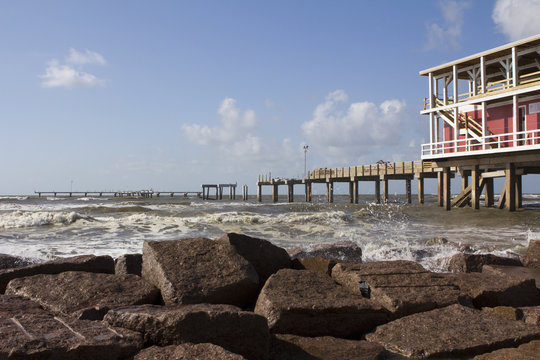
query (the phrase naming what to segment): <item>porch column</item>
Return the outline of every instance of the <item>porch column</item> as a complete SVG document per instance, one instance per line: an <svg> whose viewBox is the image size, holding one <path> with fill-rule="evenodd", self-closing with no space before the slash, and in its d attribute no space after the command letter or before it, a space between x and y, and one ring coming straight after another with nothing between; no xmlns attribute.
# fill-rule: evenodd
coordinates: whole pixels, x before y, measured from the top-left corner
<svg viewBox="0 0 540 360"><path fill-rule="evenodd" d="M485 63L485 59L483 55L480 59L480 63L481 79L481 83L482 93L486 93L487 92L486 85Z"/></svg>
<svg viewBox="0 0 540 360"><path fill-rule="evenodd" d="M513 115L512 128L513 126L512 133L512 143L514 147L517 146L517 133L518 113L518 96L514 94L513 99Z"/></svg>
<svg viewBox="0 0 540 360"><path fill-rule="evenodd" d="M515 87L519 85L518 70L518 62L517 58L516 47L512 47L512 71L513 83L513 87Z"/></svg>
<svg viewBox="0 0 540 360"><path fill-rule="evenodd" d="M429 86L428 87L429 95L428 99L429 103L429 109L430 109L434 108L433 103L433 76L431 72L428 75Z"/></svg>
<svg viewBox="0 0 540 360"><path fill-rule="evenodd" d="M487 127L486 108L486 103L484 100L482 103L481 115L482 117L482 150L485 150L486 148L486 143Z"/></svg>
<svg viewBox="0 0 540 360"><path fill-rule="evenodd" d="M479 209L479 177L479 169L478 165L475 165L472 170L471 173L471 200L472 208L475 209Z"/></svg>

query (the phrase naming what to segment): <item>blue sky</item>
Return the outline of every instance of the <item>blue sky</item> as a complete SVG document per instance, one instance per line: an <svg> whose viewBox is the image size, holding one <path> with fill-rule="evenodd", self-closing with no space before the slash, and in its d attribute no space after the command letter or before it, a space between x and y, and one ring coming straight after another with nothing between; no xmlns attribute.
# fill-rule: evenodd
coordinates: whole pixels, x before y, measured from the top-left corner
<svg viewBox="0 0 540 360"><path fill-rule="evenodd" d="M237 1L0 1L0 157L2 165L0 194L27 194L37 190L68 190L73 180L73 190L116 190L121 189L198 190L201 183L234 182L248 185L253 193L258 174L286 177L302 176L304 167L303 145L309 145L308 168L370 164L382 159L399 161L420 159L420 144L426 141L428 119L419 115L427 89L427 80L418 75L418 71L540 32L540 23L533 17L540 12L540 0L452 1ZM531 182L527 179L524 191L539 191ZM393 191L401 192L401 183Z"/></svg>

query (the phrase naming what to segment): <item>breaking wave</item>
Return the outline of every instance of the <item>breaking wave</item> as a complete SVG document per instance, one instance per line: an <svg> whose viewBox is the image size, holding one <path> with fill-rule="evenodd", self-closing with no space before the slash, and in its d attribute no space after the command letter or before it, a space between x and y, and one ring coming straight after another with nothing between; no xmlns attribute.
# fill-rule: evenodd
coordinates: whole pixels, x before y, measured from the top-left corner
<svg viewBox="0 0 540 360"><path fill-rule="evenodd" d="M31 212L15 211L15 212L0 214L0 228L8 229L13 228L21 228L60 224L65 225L69 225L82 218L81 216L75 212Z"/></svg>

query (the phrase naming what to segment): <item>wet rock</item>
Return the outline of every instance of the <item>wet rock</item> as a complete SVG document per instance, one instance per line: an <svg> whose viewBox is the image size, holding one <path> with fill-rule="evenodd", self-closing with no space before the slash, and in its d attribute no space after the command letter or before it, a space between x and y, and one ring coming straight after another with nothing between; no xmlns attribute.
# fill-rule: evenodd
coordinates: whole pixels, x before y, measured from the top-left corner
<svg viewBox="0 0 540 360"><path fill-rule="evenodd" d="M219 304L194 304L190 305L162 306L142 305L111 310L103 319L111 325L138 331L142 333L146 344L164 346L185 343L212 343L220 346L234 353L240 354L248 359L267 359L269 349L270 337L267 323L265 318L251 312L242 311L235 306Z"/></svg>
<svg viewBox="0 0 540 360"><path fill-rule="evenodd" d="M470 300L467 295L462 294L455 282L455 277L449 274L443 274L428 272L419 264L408 261L389 261L358 264L337 264L332 271L332 277L352 293L370 298L383 306L392 313L394 318L418 312L430 310L457 303L469 304Z"/></svg>
<svg viewBox="0 0 540 360"><path fill-rule="evenodd" d="M365 341L349 340L326 336L327 337L303 337L287 334L275 334L272 339L270 357L271 360L312 360L320 359L331 360L340 360L344 359L357 360L373 360L384 359L384 347L377 344Z"/></svg>
<svg viewBox="0 0 540 360"><path fill-rule="evenodd" d="M126 254L117 258L115 262L115 274L120 275L134 274L135 275L141 276L142 262L142 254Z"/></svg>
<svg viewBox="0 0 540 360"><path fill-rule="evenodd" d="M98 322L79 320L68 317L55 317L29 300L6 295L0 295L0 348L0 359L94 359L116 359L129 358L136 354L142 347L142 338L140 334L129 330L111 327Z"/></svg>
<svg viewBox="0 0 540 360"><path fill-rule="evenodd" d="M154 346L144 349L135 356L133 360L186 360L201 359L224 360L245 360L243 356L228 351L219 346L209 343L196 344L187 343L179 345L171 345L163 347Z"/></svg>
<svg viewBox="0 0 540 360"><path fill-rule="evenodd" d="M534 306L530 307L522 307L518 309L522 312L522 317L521 319L527 324L535 325L540 326L540 306Z"/></svg>
<svg viewBox="0 0 540 360"><path fill-rule="evenodd" d="M504 318L510 319L513 320L519 320L521 319L523 315L521 310L520 309L507 306L501 306L497 307L485 307L481 310L487 313L495 314Z"/></svg>
<svg viewBox="0 0 540 360"><path fill-rule="evenodd" d="M51 275L42 274L12 280L8 285L6 292L7 294L23 296L39 303L53 313L69 315L79 319L96 320L101 320L109 309L115 307L150 303L155 305L159 300L159 290L136 275L116 275L99 273L77 272L64 272L59 274Z"/></svg>
<svg viewBox="0 0 540 360"><path fill-rule="evenodd" d="M67 271L81 271L99 273L114 273L114 260L109 256L82 255L80 256L59 259L39 264L31 265L19 268L0 270L0 293L4 293L7 285L12 279L41 274L56 274Z"/></svg>
<svg viewBox="0 0 540 360"><path fill-rule="evenodd" d="M325 258L318 256L317 257L297 258L293 259L293 268L297 270L308 270L321 272L328 275L331 275L332 268L337 264L336 260Z"/></svg>
<svg viewBox="0 0 540 360"><path fill-rule="evenodd" d="M484 265L495 265L518 266L522 266L521 261L518 259L502 257L496 256L492 254L468 254L460 253L452 256L448 264L448 271L456 273L463 272L469 273L470 272L481 272Z"/></svg>
<svg viewBox="0 0 540 360"><path fill-rule="evenodd" d="M507 348L494 351L489 353L476 356L473 360L538 360L540 357L540 340L535 340L528 343L523 344L516 348Z"/></svg>
<svg viewBox="0 0 540 360"><path fill-rule="evenodd" d="M491 265L487 265L483 268L482 272L487 274L498 275L505 275L516 278L521 279L534 279L536 283L536 287L540 289L540 268L535 268L520 266L509 266Z"/></svg>
<svg viewBox="0 0 540 360"><path fill-rule="evenodd" d="M233 246L239 254L254 266L259 277L260 286L262 287L270 275L283 268L291 268L291 260L285 249L276 246L267 240L255 238L240 234L234 233L228 233L215 240L224 242Z"/></svg>
<svg viewBox="0 0 540 360"><path fill-rule="evenodd" d="M309 249L299 248L295 248L289 249L289 254L292 258L321 257L335 260L339 262L343 262L362 263L362 251L356 242L350 241L341 241L339 242L324 244L318 244L313 246Z"/></svg>
<svg viewBox="0 0 540 360"><path fill-rule="evenodd" d="M267 318L271 332L309 336L359 337L376 326L387 321L387 312L379 305L368 299L350 294L328 276L319 272L304 270L283 269L270 277L261 291L254 310L257 314L261 314Z"/></svg>
<svg viewBox="0 0 540 360"><path fill-rule="evenodd" d="M230 304L245 307L253 303L256 297L259 286L258 276L254 266L238 253L234 247L224 242L217 242L203 237L170 241L145 241L143 247L143 254L142 277L146 280L160 289L165 304L216 303Z"/></svg>
<svg viewBox="0 0 540 360"><path fill-rule="evenodd" d="M495 275L483 273L462 273L456 275L456 282L463 293L469 295L472 299L473 305L478 308L488 307L507 306L517 307L526 306L534 306L540 304L540 294L533 279L523 279L501 275Z"/></svg>
<svg viewBox="0 0 540 360"><path fill-rule="evenodd" d="M430 246L443 245L448 243L448 241L446 238L442 237L435 237L426 241L425 244L426 246Z"/></svg>
<svg viewBox="0 0 540 360"><path fill-rule="evenodd" d="M527 251L523 258L523 262L524 266L540 269L540 240L530 240L529 243Z"/></svg>
<svg viewBox="0 0 540 360"><path fill-rule="evenodd" d="M434 357L450 357L471 356L506 347L516 346L540 338L540 328L517 321L509 320L493 314L488 314L478 310L456 304L443 308L421 313L414 314L377 327L376 331L365 336L367 340L381 344L388 350L410 358L419 359Z"/></svg>
<svg viewBox="0 0 540 360"><path fill-rule="evenodd" d="M29 260L18 256L14 256L6 254L0 254L0 269L4 269L17 268L29 265L33 263Z"/></svg>

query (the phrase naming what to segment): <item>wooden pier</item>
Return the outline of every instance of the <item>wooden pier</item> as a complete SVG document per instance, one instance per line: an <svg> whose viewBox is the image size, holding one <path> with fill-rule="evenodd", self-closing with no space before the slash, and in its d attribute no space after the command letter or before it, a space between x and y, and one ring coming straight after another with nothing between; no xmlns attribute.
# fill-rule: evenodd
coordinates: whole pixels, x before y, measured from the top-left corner
<svg viewBox="0 0 540 360"><path fill-rule="evenodd" d="M202 184L202 196L203 200L223 200L224 189L228 189L229 199L236 199L236 191L237 183L233 184ZM211 197L210 194L212 188L215 192L215 197ZM246 191L247 193L247 188Z"/></svg>
<svg viewBox="0 0 540 360"><path fill-rule="evenodd" d="M326 183L326 202L333 202L334 183L349 183L349 198L351 203L358 203L358 181L372 181L374 185L374 203L388 202L388 181L393 180L400 180L405 182L406 203L411 203L411 181L416 177L418 184L418 204L424 204L424 179L429 178L437 179L437 193L438 205L448 210L454 207L461 207L470 206L474 209L480 209L480 196L484 191L485 207L495 206L500 209L506 208L510 212L522 207L522 177L528 174L540 174L540 149L508 154L487 154L449 159L439 159L430 161L382 162L372 165L354 166L328 169L324 168L314 169L305 179L288 179L259 177L257 184L257 201L262 202L262 186L272 186L272 202L278 202L278 187L284 185L288 187L288 201L292 202L294 198L294 185L303 184L305 188L305 202L311 202L312 183ZM461 176L461 192L452 198L451 193L451 179L457 176ZM494 178L501 178L505 179L497 204L495 204ZM382 199L381 196L381 182L382 184Z"/></svg>
<svg viewBox="0 0 540 360"><path fill-rule="evenodd" d="M46 196L59 197L86 197L90 196L97 197L126 197L147 198L151 198L154 196L159 197L163 195L172 197L177 196L189 197L192 196L201 197L201 191L164 191L142 190L137 191L35 191L34 193L38 195L38 197Z"/></svg>

